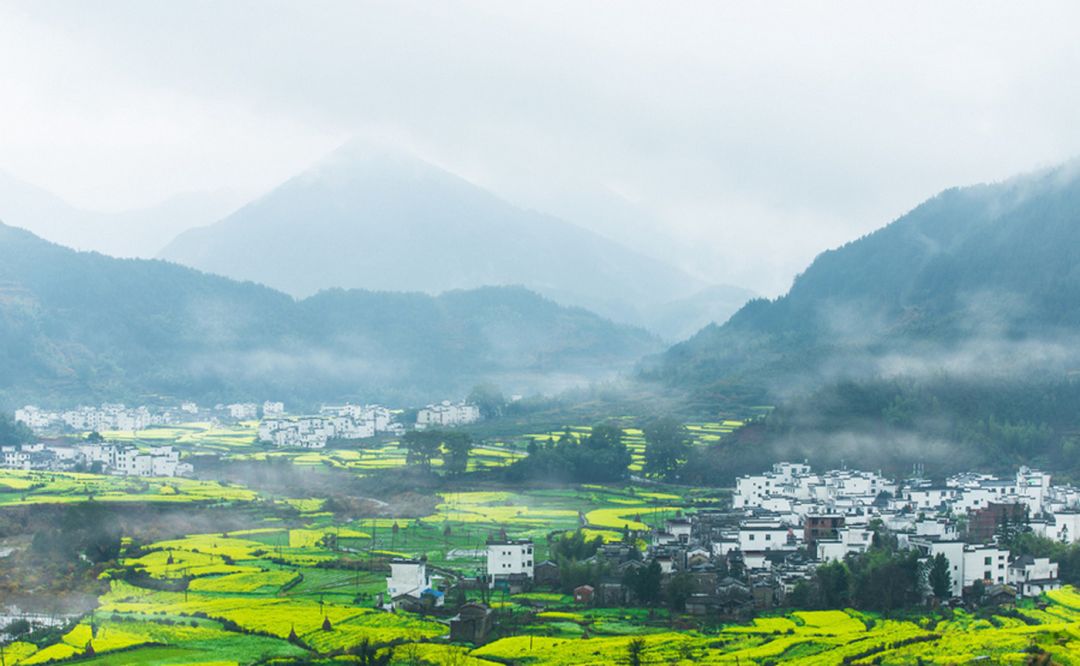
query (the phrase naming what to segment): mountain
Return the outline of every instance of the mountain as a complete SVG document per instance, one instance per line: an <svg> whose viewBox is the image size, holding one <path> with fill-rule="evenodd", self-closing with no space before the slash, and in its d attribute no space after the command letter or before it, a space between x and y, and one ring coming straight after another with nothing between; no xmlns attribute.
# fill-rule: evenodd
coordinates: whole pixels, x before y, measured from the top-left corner
<svg viewBox="0 0 1080 666"><path fill-rule="evenodd" d="M321 162L215 224L182 233L159 254L161 258L225 276L258 282L301 298L330 287L434 293L492 285L522 285L562 303L584 307L611 318L670 332L662 320L651 320L653 309L676 299L690 297L707 285L679 270L563 220L518 208L451 173L407 155L374 151L354 142L339 149ZM740 304L719 309L718 316L725 318Z"/></svg>
<svg viewBox="0 0 1080 666"><path fill-rule="evenodd" d="M770 301L758 299L747 304L724 325L712 325L649 364L646 374L670 380L705 385L759 378L776 391L795 383L845 375L949 372L988 375L996 371L1080 367L1071 352L1080 327L1080 164L1072 164L996 184L950 189L929 200L886 227L839 248L820 254L783 297Z"/></svg>
<svg viewBox="0 0 1080 666"><path fill-rule="evenodd" d="M713 409L722 404L778 405L764 424L741 435L754 446L739 448L749 470L781 457L907 469L916 461L948 470L960 466L1037 464L1080 472L1075 452L1080 449L1080 219L1080 162L996 183L945 190L882 229L821 255L795 280L789 292L776 300L753 300L723 325L714 325L642 365L643 377L694 390L699 408ZM724 465L736 465L730 454Z"/></svg>
<svg viewBox="0 0 1080 666"><path fill-rule="evenodd" d="M262 285L232 280L157 260L115 259L95 253L77 252L42 240L21 229L0 225L0 402L21 403L32 399L65 403L110 399L146 400L155 395L219 400L278 396L312 402L345 398L413 402L464 395L476 382L492 381L510 393L551 390L609 376L631 366L644 353L655 353L660 341L642 330L613 323L582 309L562 307L520 286L449 292L437 297L422 294L330 289L300 301Z"/></svg>
<svg viewBox="0 0 1080 666"><path fill-rule="evenodd" d="M105 213L80 209L47 191L19 180L0 170L0 221L26 229L45 239L78 249L96 251L119 257L153 257L173 238L182 231L218 219L235 208L232 198L224 193L188 193L177 195L154 206L113 213Z"/></svg>

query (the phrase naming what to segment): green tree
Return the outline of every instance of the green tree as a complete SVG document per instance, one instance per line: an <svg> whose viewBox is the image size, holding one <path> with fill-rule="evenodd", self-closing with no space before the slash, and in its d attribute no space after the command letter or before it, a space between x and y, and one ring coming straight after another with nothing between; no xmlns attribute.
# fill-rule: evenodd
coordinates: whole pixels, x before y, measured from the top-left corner
<svg viewBox="0 0 1080 666"><path fill-rule="evenodd" d="M599 536L588 539L582 530L576 530L571 532L566 532L552 539L550 549L553 558L577 561L585 560L595 554L603 542L603 538Z"/></svg>
<svg viewBox="0 0 1080 666"><path fill-rule="evenodd" d="M33 432L23 423L15 420L4 413L0 413L0 445L15 445L28 443L34 440Z"/></svg>
<svg viewBox="0 0 1080 666"><path fill-rule="evenodd" d="M663 417L652 422L643 429L646 442L644 471L647 475L667 479L674 479L682 465L686 462L691 450L691 437L684 425L679 421L670 417Z"/></svg>
<svg viewBox="0 0 1080 666"><path fill-rule="evenodd" d="M643 638L638 637L631 640L627 645L627 662L628 666L640 666L644 663L643 658L647 645Z"/></svg>
<svg viewBox="0 0 1080 666"><path fill-rule="evenodd" d="M685 610L686 601L691 595L693 591L693 582L686 573L678 573L670 578L667 589L667 597L669 606L673 611L680 612Z"/></svg>
<svg viewBox="0 0 1080 666"><path fill-rule="evenodd" d="M851 576L847 565L842 562L831 562L818 567L815 572L815 577L819 592L819 598L818 607L828 609L842 608L850 604L850 594Z"/></svg>
<svg viewBox="0 0 1080 666"><path fill-rule="evenodd" d="M948 599L951 595L952 582L948 559L941 553L939 553L931 560L927 576L932 593L940 600Z"/></svg>
<svg viewBox="0 0 1080 666"><path fill-rule="evenodd" d="M410 431L403 436L402 442L406 449L406 464L417 467L426 472L430 472L432 459L440 453L442 442L441 433L434 431Z"/></svg>
<svg viewBox="0 0 1080 666"><path fill-rule="evenodd" d="M444 457L444 470L450 475L461 475L467 471L469 456L473 447L473 439L468 433L453 432L443 434L442 450Z"/></svg>
<svg viewBox="0 0 1080 666"><path fill-rule="evenodd" d="M646 605L651 605L657 603L661 597L662 570L658 562L654 559L648 565L637 570L628 569L623 582L633 593L639 602Z"/></svg>
<svg viewBox="0 0 1080 666"><path fill-rule="evenodd" d="M917 551L894 551L883 548L871 548L870 550L850 560L854 576L852 600L859 609L887 611L913 606L921 599L922 580Z"/></svg>

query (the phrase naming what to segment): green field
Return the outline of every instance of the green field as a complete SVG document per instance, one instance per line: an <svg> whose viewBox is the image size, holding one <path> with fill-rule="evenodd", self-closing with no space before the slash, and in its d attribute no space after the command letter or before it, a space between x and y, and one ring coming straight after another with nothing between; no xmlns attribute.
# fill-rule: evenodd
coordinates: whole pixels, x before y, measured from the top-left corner
<svg viewBox="0 0 1080 666"><path fill-rule="evenodd" d="M448 645L446 619L376 609L390 557L424 557L440 575L471 577L482 571L484 543L491 537L532 538L538 562L548 557L548 538L577 528L611 542L625 539L629 530L647 530L672 517L723 504L722 490L643 485L506 488L502 486L439 493L433 509L421 513L348 519L327 509L327 500L319 497L279 497L236 485L185 479L143 479L86 474L0 471L0 506L82 502L121 503L196 503L245 508L251 523L231 532L195 534L146 544L125 540L120 558L100 574L107 587L96 609L50 641L5 645L4 666L68 662L84 664L270 664L283 659L328 659L365 641L394 648L394 664L528 664L543 665L626 663L632 645L637 645L644 664L901 664L1024 663L1041 650L1061 664L1078 664L1080 651L1080 595L1070 587L1016 609L977 617L961 611L889 618L851 610L807 611L761 616L749 624L718 625L660 609L582 607L565 594L545 589L518 595L501 593L491 600L501 626L485 646ZM326 466L364 476L404 464L404 452L395 441L383 441L361 448L294 451L266 450L241 434L191 426L131 434L139 445L173 443L189 454L214 450L228 459L255 462L280 459L295 465ZM472 469L503 465L523 455L529 439L557 438L561 431L485 443L476 453ZM729 421L689 426L698 446L719 440L743 424ZM644 442L640 431L627 429L627 440L639 465ZM576 426L572 436L584 436L590 429Z"/></svg>
<svg viewBox="0 0 1080 666"><path fill-rule="evenodd" d="M256 493L241 486L209 481L202 481L183 478L154 479L77 473L30 471L0 469L0 506L67 503L90 501L101 502L163 502L172 503L195 502L207 503L241 501L250 501L256 498Z"/></svg>

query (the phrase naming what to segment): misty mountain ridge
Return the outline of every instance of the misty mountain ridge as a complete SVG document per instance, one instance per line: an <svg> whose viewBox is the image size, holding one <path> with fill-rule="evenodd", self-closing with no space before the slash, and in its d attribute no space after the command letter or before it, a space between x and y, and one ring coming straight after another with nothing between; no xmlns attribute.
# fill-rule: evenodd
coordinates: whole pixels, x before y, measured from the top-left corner
<svg viewBox="0 0 1080 666"><path fill-rule="evenodd" d="M752 405L775 405L766 419L738 432L719 453L695 466L698 480L759 470L776 460L808 460L818 466L854 465L907 473L916 462L938 476L968 469L996 470L1030 464L1068 474L1080 474L1075 453L1080 449L1080 253L1080 167L1074 162L998 183L945 190L882 229L818 256L782 298L750 301L724 325L714 325L642 365L643 377L690 390L692 408L703 411Z"/></svg>
<svg viewBox="0 0 1080 666"><path fill-rule="evenodd" d="M60 197L41 188L22 181L0 170L0 219L6 224L23 228L44 239L79 250L94 251L117 257L154 257L176 235L189 228L211 222L235 209L234 197L223 192L192 192L178 194L155 205L113 213L85 210L72 205Z"/></svg>
<svg viewBox="0 0 1080 666"><path fill-rule="evenodd" d="M1034 372L1060 373L1080 369L1080 164L1076 163L1013 178L1006 182L945 190L882 229L821 255L795 281L787 294L774 300L757 299L747 304L724 325L713 325L645 365L646 375L704 387L754 382L776 396L844 377L953 375L992 377Z"/></svg>
<svg viewBox="0 0 1080 666"><path fill-rule="evenodd" d="M582 309L563 307L521 287L493 287L439 295L334 289L300 300L256 283L240 282L156 260L117 259L51 244L21 229L0 225L0 400L21 402L33 399L63 403L111 399L146 399L158 395L216 400L271 397L314 402L341 399L417 402L464 395L476 382L492 381L510 392L552 391L611 376L631 366L641 355L661 349L659 340L641 329L615 324Z"/></svg>
<svg viewBox="0 0 1080 666"><path fill-rule="evenodd" d="M754 294L736 287L710 287L680 270L560 219L517 207L451 173L406 154L374 150L355 141L340 148L319 163L213 225L183 232L158 255L162 258L236 279L251 280L302 298L331 287L434 293L493 285L521 285L565 304L581 306L615 320L643 325L670 340L680 339L714 319L724 320ZM699 310L666 312L673 302L694 297L707 306Z"/></svg>

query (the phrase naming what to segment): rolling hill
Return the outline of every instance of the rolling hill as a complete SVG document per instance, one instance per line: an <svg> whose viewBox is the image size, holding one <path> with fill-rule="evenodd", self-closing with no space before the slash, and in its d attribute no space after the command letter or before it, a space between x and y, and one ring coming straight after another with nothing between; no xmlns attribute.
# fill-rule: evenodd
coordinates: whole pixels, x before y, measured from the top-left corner
<svg viewBox="0 0 1080 666"><path fill-rule="evenodd" d="M142 400L160 394L209 400L280 396L289 400L314 401L351 398L411 402L461 395L479 381L493 381L512 393L555 389L613 374L660 348L659 340L640 329L616 324L582 309L563 307L521 287L495 287L439 295L331 289L302 300L251 282L239 282L157 260L116 259L93 253L77 252L42 240L21 229L0 225L0 397L7 404L36 400L70 403L109 399Z"/></svg>

